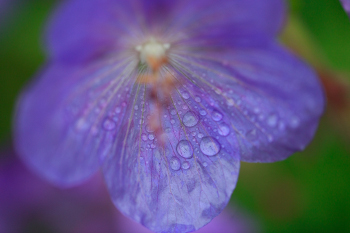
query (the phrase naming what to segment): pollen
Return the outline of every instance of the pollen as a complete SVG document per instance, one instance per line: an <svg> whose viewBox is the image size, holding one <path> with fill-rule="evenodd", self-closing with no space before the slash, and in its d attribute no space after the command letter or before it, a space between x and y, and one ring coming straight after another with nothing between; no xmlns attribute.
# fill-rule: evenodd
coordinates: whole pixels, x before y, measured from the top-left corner
<svg viewBox="0 0 350 233"><path fill-rule="evenodd" d="M155 71L157 71L161 66L167 62L167 51L170 47L170 43L162 43L153 38L152 38L145 43L141 45L136 46L135 48L139 53L139 58L141 63L146 63L151 68Z"/></svg>

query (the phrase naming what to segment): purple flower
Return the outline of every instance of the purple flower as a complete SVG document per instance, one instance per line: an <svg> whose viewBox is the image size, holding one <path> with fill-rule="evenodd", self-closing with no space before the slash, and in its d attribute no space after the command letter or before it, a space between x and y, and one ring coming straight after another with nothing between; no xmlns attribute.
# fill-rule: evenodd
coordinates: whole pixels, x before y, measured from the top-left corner
<svg viewBox="0 0 350 233"><path fill-rule="evenodd" d="M250 162L271 162L283 160L295 152L304 149L313 136L324 107L324 99L321 87L313 71L278 44L275 38L285 19L285 10L282 0L147 0L71 0L62 4L49 24L46 43L50 61L40 74L40 78L23 93L18 104L15 128L16 147L21 157L32 170L59 186L72 186L83 182L101 168L114 204L126 215L156 232L186 232L196 230L208 223L223 210L229 200L237 181L240 160Z"/></svg>
<svg viewBox="0 0 350 233"><path fill-rule="evenodd" d="M342 4L344 9L347 13L349 16L350 18L350 0L340 0L341 4Z"/></svg>

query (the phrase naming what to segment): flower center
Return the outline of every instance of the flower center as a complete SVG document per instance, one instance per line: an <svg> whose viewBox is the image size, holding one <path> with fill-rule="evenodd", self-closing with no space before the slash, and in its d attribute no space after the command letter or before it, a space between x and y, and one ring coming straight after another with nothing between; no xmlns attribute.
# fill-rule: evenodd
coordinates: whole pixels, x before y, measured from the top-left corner
<svg viewBox="0 0 350 233"><path fill-rule="evenodd" d="M170 48L170 44L166 43L162 43L153 38L152 37L149 41L141 45L136 46L135 48L139 53L139 58L142 64L143 63L147 63L148 66L154 71L158 71L161 66L166 63L167 63L167 58L166 53L169 48Z"/></svg>

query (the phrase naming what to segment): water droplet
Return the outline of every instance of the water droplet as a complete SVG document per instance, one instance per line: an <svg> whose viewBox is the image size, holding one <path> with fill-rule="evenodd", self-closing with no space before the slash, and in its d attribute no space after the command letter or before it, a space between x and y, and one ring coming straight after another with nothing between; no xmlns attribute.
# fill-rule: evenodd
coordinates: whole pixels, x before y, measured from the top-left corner
<svg viewBox="0 0 350 233"><path fill-rule="evenodd" d="M154 139L154 135L153 134L149 134L148 137L149 140L153 140Z"/></svg>
<svg viewBox="0 0 350 233"><path fill-rule="evenodd" d="M208 166L207 162L203 162L203 166L206 167Z"/></svg>
<svg viewBox="0 0 350 233"><path fill-rule="evenodd" d="M120 107L116 107L115 109L115 113L117 113L117 114L121 112L121 108Z"/></svg>
<svg viewBox="0 0 350 233"><path fill-rule="evenodd" d="M273 136L271 135L266 136L268 137L268 141L271 142L274 140Z"/></svg>
<svg viewBox="0 0 350 233"><path fill-rule="evenodd" d="M183 110L187 110L188 108L188 106L187 105L183 105L182 108Z"/></svg>
<svg viewBox="0 0 350 233"><path fill-rule="evenodd" d="M278 121L278 119L276 114L272 114L268 116L267 120L267 124L271 127L275 127L277 125Z"/></svg>
<svg viewBox="0 0 350 233"><path fill-rule="evenodd" d="M257 130L256 129L252 129L252 130L247 131L246 136L247 139L251 141L256 140L258 136L257 134Z"/></svg>
<svg viewBox="0 0 350 233"><path fill-rule="evenodd" d="M138 108L138 105L135 105L134 108L134 110L138 110L139 106Z"/></svg>
<svg viewBox="0 0 350 233"><path fill-rule="evenodd" d="M190 95L186 92L183 92L185 93L182 93L182 97L185 99L189 99Z"/></svg>
<svg viewBox="0 0 350 233"><path fill-rule="evenodd" d="M84 118L80 118L76 123L76 125L75 126L78 131L84 131L88 129L89 128L89 124L87 122Z"/></svg>
<svg viewBox="0 0 350 233"><path fill-rule="evenodd" d="M204 110L201 110L199 111L200 115L204 116L208 113Z"/></svg>
<svg viewBox="0 0 350 233"><path fill-rule="evenodd" d="M169 164L170 162L170 167L174 170L176 171L180 169L181 165L181 163L179 159L175 157L173 157L171 158Z"/></svg>
<svg viewBox="0 0 350 233"><path fill-rule="evenodd" d="M201 150L203 154L210 156L214 156L214 155L218 154L221 148L221 146L219 142L214 138L209 136L202 138L201 142L200 143L200 150Z"/></svg>
<svg viewBox="0 0 350 233"><path fill-rule="evenodd" d="M192 137L193 136L196 136L196 132L191 132Z"/></svg>
<svg viewBox="0 0 350 233"><path fill-rule="evenodd" d="M198 123L199 119L197 115L193 112L190 111L186 113L183 117L183 121L184 125L188 127L192 127L196 125Z"/></svg>
<svg viewBox="0 0 350 233"><path fill-rule="evenodd" d="M229 126L225 123L220 123L218 126L218 131L219 135L223 136L227 136L230 132L230 130Z"/></svg>
<svg viewBox="0 0 350 233"><path fill-rule="evenodd" d="M220 94L221 96L222 92L220 89L216 88L215 91L219 96Z"/></svg>
<svg viewBox="0 0 350 233"><path fill-rule="evenodd" d="M173 119L171 119L170 123L173 124L175 124L175 120Z"/></svg>
<svg viewBox="0 0 350 233"><path fill-rule="evenodd" d="M144 141L148 140L147 139L147 135L143 133L141 136L141 139Z"/></svg>
<svg viewBox="0 0 350 233"><path fill-rule="evenodd" d="M113 130L116 126L116 123L112 120L108 118L106 118L103 123L103 128L108 131L109 131Z"/></svg>
<svg viewBox="0 0 350 233"><path fill-rule="evenodd" d="M189 158L191 158L193 154L193 150L192 146L190 142L186 140L183 140L179 142L176 149L180 156L181 156L188 159Z"/></svg>
<svg viewBox="0 0 350 233"><path fill-rule="evenodd" d="M147 132L151 133L155 131L155 129L149 125L145 125L147 126L145 128Z"/></svg>
<svg viewBox="0 0 350 233"><path fill-rule="evenodd" d="M184 161L186 162L183 162L181 168L182 166L182 169L186 170L190 168L190 163L188 161Z"/></svg>
<svg viewBox="0 0 350 233"><path fill-rule="evenodd" d="M205 136L201 133L198 133L197 137L198 135L198 139L199 137L200 139L204 137Z"/></svg>
<svg viewBox="0 0 350 233"><path fill-rule="evenodd" d="M281 121L279 123L278 129L279 127L279 130L285 130L285 123Z"/></svg>
<svg viewBox="0 0 350 233"><path fill-rule="evenodd" d="M220 121L223 117L223 116L219 111L215 110L214 110L211 115L212 119L215 121Z"/></svg>
<svg viewBox="0 0 350 233"><path fill-rule="evenodd" d="M233 106L234 104L234 100L232 99L228 99L226 103L227 103L228 106Z"/></svg>
<svg viewBox="0 0 350 233"><path fill-rule="evenodd" d="M196 98L195 96L195 101L199 103L200 101L201 103L201 98L197 96Z"/></svg>
<svg viewBox="0 0 350 233"><path fill-rule="evenodd" d="M155 147L156 149L156 145L152 143L150 146L150 147L154 149Z"/></svg>
<svg viewBox="0 0 350 233"><path fill-rule="evenodd" d="M300 122L299 118L298 118L294 116L294 118L293 116L290 122L290 126L293 128L297 128L299 126Z"/></svg>

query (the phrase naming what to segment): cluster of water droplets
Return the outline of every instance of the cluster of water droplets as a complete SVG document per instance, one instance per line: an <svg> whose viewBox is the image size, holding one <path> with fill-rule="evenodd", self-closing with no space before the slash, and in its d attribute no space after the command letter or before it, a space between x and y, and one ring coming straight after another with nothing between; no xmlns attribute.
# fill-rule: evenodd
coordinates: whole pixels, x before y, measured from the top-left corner
<svg viewBox="0 0 350 233"><path fill-rule="evenodd" d="M171 168L175 171L182 169L186 170L190 168L193 161L202 161L203 168L208 166L208 164L204 156L212 157L218 155L222 148L222 146L219 141L219 136L224 137L228 136L231 130L229 125L223 121L224 115L218 110L213 108L206 102L202 101L204 97L197 95L191 96L186 92L182 94L183 99L190 101L191 105L188 109L188 111L183 112L176 109L170 109L170 115L177 119L175 116L179 116L181 120L181 124L190 132L185 133L186 137L177 143L176 148L177 156L172 157L169 162ZM210 130L217 132L218 137L208 136ZM210 123L212 127L207 127ZM190 141L191 135L193 143ZM187 109L183 107L182 110Z"/></svg>

